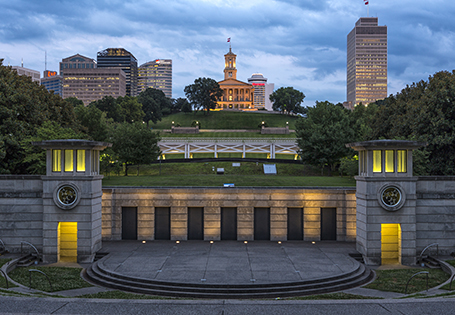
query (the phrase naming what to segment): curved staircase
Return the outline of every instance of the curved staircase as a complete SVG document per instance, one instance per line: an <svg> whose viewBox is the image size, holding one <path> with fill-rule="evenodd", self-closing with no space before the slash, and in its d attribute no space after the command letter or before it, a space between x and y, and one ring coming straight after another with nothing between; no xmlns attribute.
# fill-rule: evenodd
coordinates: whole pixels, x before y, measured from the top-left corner
<svg viewBox="0 0 455 315"><path fill-rule="evenodd" d="M349 272L336 276L303 281L259 284L240 284L236 285L185 283L169 282L123 275L109 270L103 265L104 258L93 263L89 268L85 270L84 277L90 282L106 287L138 293L163 296L214 299L240 299L263 298L271 298L310 295L333 292L347 289L362 285L370 281L374 276L373 272L364 265L359 263L355 269Z"/></svg>

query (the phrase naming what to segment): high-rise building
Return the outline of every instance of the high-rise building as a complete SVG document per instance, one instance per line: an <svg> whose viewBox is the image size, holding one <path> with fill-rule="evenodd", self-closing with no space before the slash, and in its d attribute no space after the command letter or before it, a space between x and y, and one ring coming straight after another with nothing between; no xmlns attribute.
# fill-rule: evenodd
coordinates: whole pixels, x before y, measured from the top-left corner
<svg viewBox="0 0 455 315"><path fill-rule="evenodd" d="M272 110L272 103L270 100L270 94L272 94L274 89L274 83L267 83L267 79L260 73L255 73L249 79L248 77L248 82L254 87L254 91L253 104L255 109L261 109Z"/></svg>
<svg viewBox="0 0 455 315"><path fill-rule="evenodd" d="M347 101L345 106L352 109L360 103L365 105L387 97L387 26L378 26L378 17L365 17L359 19L356 23L354 29L347 35Z"/></svg>
<svg viewBox="0 0 455 315"><path fill-rule="evenodd" d="M108 48L104 50L97 53L97 68L107 68L105 67L113 68L120 68L125 72L126 76L126 94L129 96L137 96L138 92L138 69L137 60L131 53L126 50L122 48Z"/></svg>
<svg viewBox="0 0 455 315"><path fill-rule="evenodd" d="M228 53L225 55L225 59L224 80L218 82L220 87L223 91L223 96L217 101L217 109L222 110L256 110L256 109L253 103L254 89L251 84L237 80L236 56L230 48Z"/></svg>
<svg viewBox="0 0 455 315"><path fill-rule="evenodd" d="M40 81L40 72L38 71L26 68L23 67L23 65L21 66L13 66L10 68L14 70L20 75L22 75L27 76L31 78L33 82L35 82L39 83Z"/></svg>
<svg viewBox="0 0 455 315"><path fill-rule="evenodd" d="M172 98L172 60L168 59L156 59L156 60L145 63L140 66L138 70L138 94L148 88L154 88L163 91L166 97Z"/></svg>
<svg viewBox="0 0 455 315"><path fill-rule="evenodd" d="M49 91L53 91L55 95L56 94L62 96L62 85L63 79L62 81L62 76L58 75L57 71L53 71L45 70L43 74L43 78L41 80L41 85L42 85Z"/></svg>
<svg viewBox="0 0 455 315"><path fill-rule="evenodd" d="M60 65L62 80L62 98L75 97L84 102L84 105L87 105L106 96L111 96L115 98L126 95L126 73L120 68L97 68L95 60L79 55L76 55L63 59Z"/></svg>

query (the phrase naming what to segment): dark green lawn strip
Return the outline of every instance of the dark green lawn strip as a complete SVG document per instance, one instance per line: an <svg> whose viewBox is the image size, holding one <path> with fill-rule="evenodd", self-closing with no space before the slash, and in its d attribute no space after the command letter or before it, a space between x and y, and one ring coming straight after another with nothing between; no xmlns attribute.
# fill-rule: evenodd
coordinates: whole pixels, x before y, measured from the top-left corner
<svg viewBox="0 0 455 315"><path fill-rule="evenodd" d="M377 276L376 280L372 283L364 287L377 290L401 293L405 294L406 284L411 276L418 272L425 271L429 271L429 288L435 287L440 284L448 280L449 275L440 269L430 269L424 268L420 269L376 270ZM418 275L409 283L408 290L408 294L419 292L426 290L426 275Z"/></svg>
<svg viewBox="0 0 455 315"><path fill-rule="evenodd" d="M173 175L171 176L113 176L103 179L103 186L189 186L196 187L200 186L221 187L226 183L233 183L237 187L254 187L271 187L276 186L293 187L345 187L350 186L355 187L355 180L351 178L329 177L313 177L261 175L242 176L236 175Z"/></svg>
<svg viewBox="0 0 455 315"><path fill-rule="evenodd" d="M53 291L51 289L49 283L45 276L37 272L32 272L32 289L48 292L53 292L65 290L76 289L87 287L91 287L92 285L85 281L80 276L81 268L55 267L24 267L20 268L17 268L8 275L15 281L25 286L29 287L29 269L36 269L45 273L50 279Z"/></svg>
<svg viewBox="0 0 455 315"><path fill-rule="evenodd" d="M381 298L364 296L360 295L350 294L341 292L339 293L333 293L317 295L306 296L287 298L284 299L288 300L339 300L360 299L383 299Z"/></svg>

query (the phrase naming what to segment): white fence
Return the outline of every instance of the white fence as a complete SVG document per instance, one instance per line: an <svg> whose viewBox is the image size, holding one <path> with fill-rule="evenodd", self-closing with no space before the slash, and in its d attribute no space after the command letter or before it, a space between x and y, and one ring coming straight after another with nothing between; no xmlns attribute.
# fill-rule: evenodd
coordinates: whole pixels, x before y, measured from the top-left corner
<svg viewBox="0 0 455 315"><path fill-rule="evenodd" d="M170 138L164 138L159 143L163 158L168 154L184 154L184 158L192 158L194 153L211 153L216 158L219 153L241 153L244 159L247 153L258 153L267 154L267 158L275 158L276 154L288 154L293 155L296 160L298 152L298 147L295 139L283 138L271 138L267 139L251 138Z"/></svg>

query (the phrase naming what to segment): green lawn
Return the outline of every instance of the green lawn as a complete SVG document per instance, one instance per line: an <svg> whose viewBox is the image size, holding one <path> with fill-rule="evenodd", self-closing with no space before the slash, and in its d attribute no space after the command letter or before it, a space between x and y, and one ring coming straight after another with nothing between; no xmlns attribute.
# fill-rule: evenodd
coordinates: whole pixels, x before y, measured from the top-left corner
<svg viewBox="0 0 455 315"><path fill-rule="evenodd" d="M258 139L256 138L267 139L274 139L279 138L292 139L296 139L295 133L283 134L261 135L260 131L254 132L201 132L197 134L174 134L167 132L161 132L160 134L162 139L167 138L242 138L246 139L251 138Z"/></svg>
<svg viewBox="0 0 455 315"><path fill-rule="evenodd" d="M418 272L425 271L429 271L429 288L434 287L448 280L449 275L440 269L418 268L420 269L409 269L387 270L376 270L377 276L376 280L372 283L364 287L377 290L404 293L405 293L406 285L411 276ZM408 288L408 294L419 292L426 290L426 275L422 274L417 276L410 281Z"/></svg>
<svg viewBox="0 0 455 315"><path fill-rule="evenodd" d="M293 186L332 187L345 187L350 186L355 187L355 179L344 177L315 177L309 176L305 177L299 176L256 175L250 175L246 176L238 175L169 175L165 176L112 176L109 178L105 177L103 180L103 186L189 186L196 187L200 186L221 187L226 183L232 183L236 186L262 186L285 186L289 187Z"/></svg>
<svg viewBox="0 0 455 315"><path fill-rule="evenodd" d="M17 268L8 274L13 280L25 286L29 287L29 269L36 269L45 273L50 279L52 286L52 290L46 277L38 272L32 272L32 289L48 292L53 292L87 287L91 287L92 285L80 278L81 268L55 267L47 267L43 266L41 267L37 267Z"/></svg>
<svg viewBox="0 0 455 315"><path fill-rule="evenodd" d="M184 114L186 113L178 113L163 117L161 121L151 125L152 129L170 129L173 120L176 126L178 124L183 127L189 127L193 121L199 121L202 129L258 129L258 125L262 123L262 121L266 122L269 127L285 127L287 121L290 129L295 129L295 123L299 117L279 114L268 114L260 111L254 112L240 112L218 111L211 111L208 115L201 112Z"/></svg>

